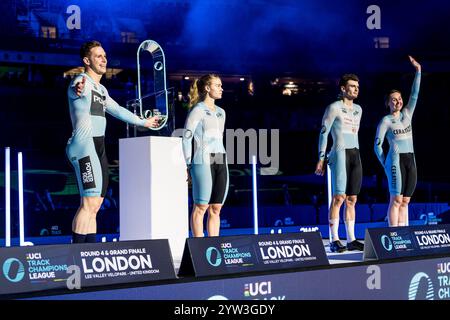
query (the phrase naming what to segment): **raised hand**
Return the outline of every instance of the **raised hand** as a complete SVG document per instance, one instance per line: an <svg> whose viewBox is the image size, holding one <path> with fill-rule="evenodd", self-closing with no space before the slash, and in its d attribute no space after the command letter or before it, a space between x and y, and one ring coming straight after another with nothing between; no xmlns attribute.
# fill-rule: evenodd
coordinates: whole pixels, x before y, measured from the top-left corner
<svg viewBox="0 0 450 320"><path fill-rule="evenodd" d="M413 57L409 56L408 56L412 65L414 66L417 72L420 72L421 70L421 66Z"/></svg>

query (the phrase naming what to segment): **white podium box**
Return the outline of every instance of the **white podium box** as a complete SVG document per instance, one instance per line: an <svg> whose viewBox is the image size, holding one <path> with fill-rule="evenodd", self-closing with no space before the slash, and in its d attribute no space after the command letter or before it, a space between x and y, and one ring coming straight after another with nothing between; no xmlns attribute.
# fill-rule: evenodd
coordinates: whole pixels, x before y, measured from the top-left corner
<svg viewBox="0 0 450 320"><path fill-rule="evenodd" d="M189 233L188 191L186 167L183 155L181 137L164 137L147 136L141 137L119 139L120 228L120 240L168 239L175 265L181 262L185 241Z"/></svg>

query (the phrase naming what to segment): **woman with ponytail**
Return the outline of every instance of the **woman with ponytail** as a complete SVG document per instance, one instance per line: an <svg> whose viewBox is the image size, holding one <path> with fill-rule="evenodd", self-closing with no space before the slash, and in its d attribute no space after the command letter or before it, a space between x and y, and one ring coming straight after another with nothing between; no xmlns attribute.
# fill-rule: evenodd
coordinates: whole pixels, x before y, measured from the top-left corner
<svg viewBox="0 0 450 320"><path fill-rule="evenodd" d="M188 170L188 176L192 183L192 190L194 203L190 220L192 235L199 238L204 236L204 216L207 210L208 214L206 229L208 236L219 236L220 226L220 212L228 192L229 178L226 157L226 153L223 143L223 135L225 124L225 111L215 104L215 100L222 98L223 89L221 80L217 75L209 74L196 79L191 86L189 96L190 100L189 105L190 110L185 123L183 138L183 150Z"/></svg>
<svg viewBox="0 0 450 320"><path fill-rule="evenodd" d="M412 119L418 99L421 77L421 65L413 58L409 55L409 59L416 72L408 102L405 106L400 91L396 90L391 90L385 99L385 103L390 112L380 122L378 126L374 146L374 150L379 160L385 171L388 181L390 196L390 201L388 211L389 227L405 226L409 225L408 205L415 190L417 179L417 171L413 146L412 123ZM385 155L383 149L383 143L386 137L389 143L389 152Z"/></svg>

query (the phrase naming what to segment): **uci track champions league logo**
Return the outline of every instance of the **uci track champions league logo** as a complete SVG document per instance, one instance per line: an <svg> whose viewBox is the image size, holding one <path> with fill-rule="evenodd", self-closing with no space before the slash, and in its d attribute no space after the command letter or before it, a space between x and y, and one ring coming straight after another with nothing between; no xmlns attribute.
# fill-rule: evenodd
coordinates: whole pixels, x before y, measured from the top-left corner
<svg viewBox="0 0 450 320"><path fill-rule="evenodd" d="M232 242L220 243L220 250L215 247L208 247L206 250L205 255L208 262L211 266L216 267L220 266L222 261L226 267L234 266L248 266L253 265L253 262L251 261L252 255L248 248L235 247L234 248Z"/></svg>
<svg viewBox="0 0 450 320"><path fill-rule="evenodd" d="M423 272L418 272L420 273L415 274L412 279L410 283L409 289L408 300L416 300L417 296L418 296L419 292L422 292L424 287L426 288L426 292L425 299L428 300L434 300L434 291L433 284L430 278L427 274Z"/></svg>
<svg viewBox="0 0 450 320"><path fill-rule="evenodd" d="M383 246L385 250L390 251L392 250L393 246L391 241L389 237L385 235L383 235L380 240L382 245Z"/></svg>
<svg viewBox="0 0 450 320"><path fill-rule="evenodd" d="M209 247L206 251L205 256L206 254L206 258L209 264L214 267L218 267L221 264L222 260L219 250L214 247Z"/></svg>
<svg viewBox="0 0 450 320"><path fill-rule="evenodd" d="M18 259L14 258L8 258L3 264L2 270L3 272L4 277L9 281L15 283L20 282L24 277L25 273L25 269L23 264Z"/></svg>
<svg viewBox="0 0 450 320"><path fill-rule="evenodd" d="M436 279L434 279L425 272L419 272L415 274L412 278L410 282L408 294L408 300L416 300L420 299L433 300L437 298L441 300L444 299L450 299L450 264L449 260L444 262L438 262L436 270ZM436 280L438 281L431 281Z"/></svg>
<svg viewBox="0 0 450 320"><path fill-rule="evenodd" d="M382 245L385 250L390 252L394 249L397 251L405 251L412 250L413 248L413 243L410 234L407 232L401 232L393 231L386 235L382 235L380 239L380 241Z"/></svg>
<svg viewBox="0 0 450 320"><path fill-rule="evenodd" d="M46 282L56 282L64 280L66 279L61 277L61 273L65 273L68 268L67 264L54 263L53 258L45 257L43 253L39 252L30 252L25 255L26 262L24 264L16 258L8 258L3 264L2 269L4 277L9 281L15 283L20 282L25 276L25 266L28 274L27 279L31 281L30 283L36 284Z"/></svg>

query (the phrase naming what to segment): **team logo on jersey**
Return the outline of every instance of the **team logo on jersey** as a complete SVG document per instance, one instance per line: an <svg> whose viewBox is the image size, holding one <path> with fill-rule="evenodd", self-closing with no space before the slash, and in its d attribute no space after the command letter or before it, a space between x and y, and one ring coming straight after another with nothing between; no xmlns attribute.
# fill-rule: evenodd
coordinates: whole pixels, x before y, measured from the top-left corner
<svg viewBox="0 0 450 320"><path fill-rule="evenodd" d="M396 187L397 179L397 169L395 165L392 165L391 168L391 173L392 179L391 184L392 188L395 188Z"/></svg>
<svg viewBox="0 0 450 320"><path fill-rule="evenodd" d="M97 92L92 90L91 92L92 98L90 111L91 115L105 117L106 101L106 97L101 95Z"/></svg>
<svg viewBox="0 0 450 320"><path fill-rule="evenodd" d="M397 129L393 130L393 134L396 135L402 134L406 134L412 131L412 128L410 124L409 126L403 129Z"/></svg>
<svg viewBox="0 0 450 320"><path fill-rule="evenodd" d="M222 114L221 113L217 113L216 115L218 118L222 117Z"/></svg>
<svg viewBox="0 0 450 320"><path fill-rule="evenodd" d="M357 110L353 112L354 117L355 116L359 114L359 110L358 112Z"/></svg>
<svg viewBox="0 0 450 320"><path fill-rule="evenodd" d="M343 113L347 114L347 110L344 108L341 109Z"/></svg>
<svg viewBox="0 0 450 320"><path fill-rule="evenodd" d="M93 167L89 156L79 159L80 172L83 188L84 190L94 188L96 187L93 170Z"/></svg>
<svg viewBox="0 0 450 320"><path fill-rule="evenodd" d="M207 110L205 111L206 115L211 116L211 115L210 111Z"/></svg>

